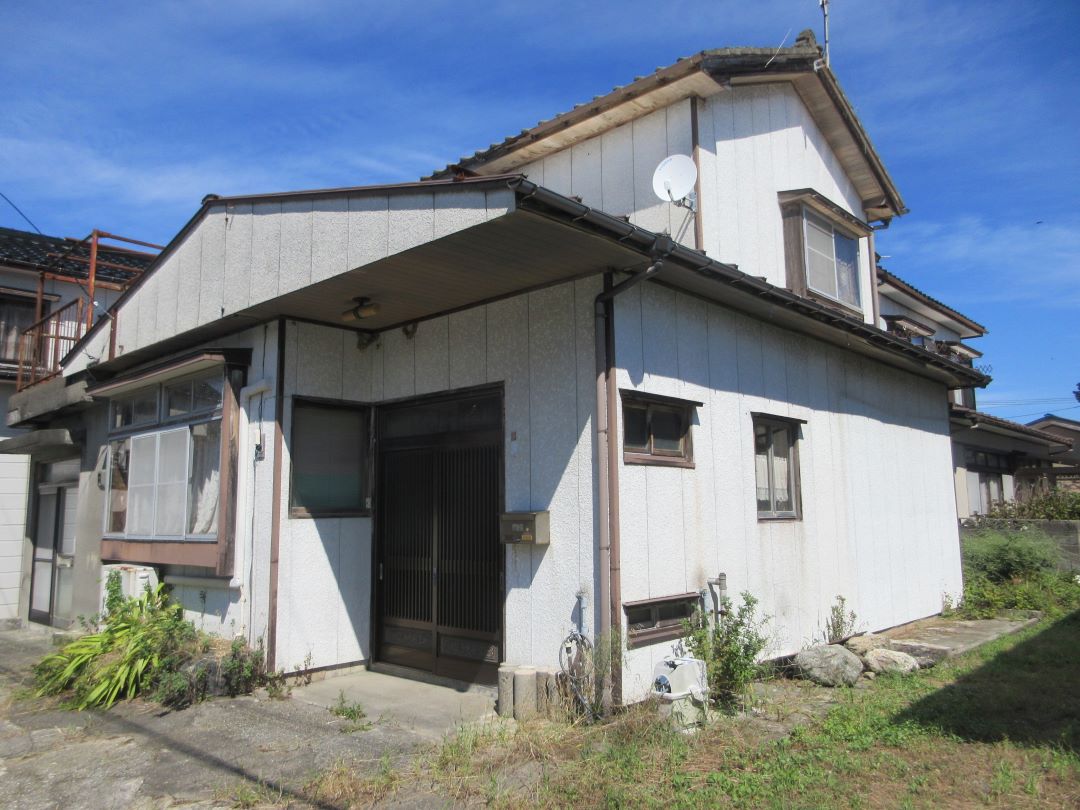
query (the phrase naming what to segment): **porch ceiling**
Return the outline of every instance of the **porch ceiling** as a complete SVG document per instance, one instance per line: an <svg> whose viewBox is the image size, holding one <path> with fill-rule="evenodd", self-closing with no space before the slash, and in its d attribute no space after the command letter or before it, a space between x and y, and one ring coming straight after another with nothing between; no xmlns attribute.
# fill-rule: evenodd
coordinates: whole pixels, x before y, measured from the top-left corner
<svg viewBox="0 0 1080 810"><path fill-rule="evenodd" d="M240 315L262 319L283 316L373 331L380 331L499 298L612 269L620 270L643 265L645 257L613 240L583 231L534 212L520 210L426 243L246 309ZM366 297L379 306L377 314L359 321L342 319L358 297Z"/></svg>

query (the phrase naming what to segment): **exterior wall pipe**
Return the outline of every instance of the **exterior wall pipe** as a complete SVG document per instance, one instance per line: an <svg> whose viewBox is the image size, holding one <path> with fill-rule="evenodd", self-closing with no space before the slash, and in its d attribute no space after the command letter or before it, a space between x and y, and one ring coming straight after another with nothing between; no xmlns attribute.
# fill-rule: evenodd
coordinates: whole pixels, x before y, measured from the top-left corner
<svg viewBox="0 0 1080 810"><path fill-rule="evenodd" d="M284 386L286 331L286 318L277 318L277 349L275 383L274 456L273 460L271 544L269 574L269 603L266 665L269 672L276 668L276 642L279 574L279 557L282 511L281 507L282 485L283 424L284 412Z"/></svg>
<svg viewBox="0 0 1080 810"><path fill-rule="evenodd" d="M614 369L615 355L614 328L614 298L639 283L656 275L663 267L663 259L657 259L649 267L613 286L612 272L605 273L603 290L594 301L597 415L596 419L599 477L598 485L599 529L598 569L600 573L599 583L600 637L597 641L614 645L617 638L621 646L621 560L618 473L618 438L611 435L617 422L617 393ZM603 684L603 698L605 711L622 702L621 657L612 654L609 683Z"/></svg>

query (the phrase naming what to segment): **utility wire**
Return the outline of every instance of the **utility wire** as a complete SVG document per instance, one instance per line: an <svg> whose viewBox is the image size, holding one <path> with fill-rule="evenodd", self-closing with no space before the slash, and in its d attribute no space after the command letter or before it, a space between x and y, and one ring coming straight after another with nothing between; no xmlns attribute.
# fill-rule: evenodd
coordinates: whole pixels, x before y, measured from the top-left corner
<svg viewBox="0 0 1080 810"><path fill-rule="evenodd" d="M14 204L7 196L0 192L0 196L40 235L44 235L40 229L29 219L25 213Z"/></svg>
<svg viewBox="0 0 1080 810"><path fill-rule="evenodd" d="M1003 418L1012 420L1032 416L1041 416L1046 415L1046 410L1027 414L1011 415L1004 415L999 418ZM1079 405L1055 409L1055 411L1063 411L1076 409L1080 409L1080 405Z"/></svg>

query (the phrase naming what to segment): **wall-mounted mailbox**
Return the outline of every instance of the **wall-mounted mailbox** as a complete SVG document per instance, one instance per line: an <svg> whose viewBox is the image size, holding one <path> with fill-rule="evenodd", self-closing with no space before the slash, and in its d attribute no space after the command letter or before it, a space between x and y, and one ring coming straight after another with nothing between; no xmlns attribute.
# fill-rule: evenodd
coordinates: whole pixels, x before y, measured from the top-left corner
<svg viewBox="0 0 1080 810"><path fill-rule="evenodd" d="M500 541L504 544L537 545L548 545L550 540L550 517L547 511L521 512L505 513L500 516Z"/></svg>

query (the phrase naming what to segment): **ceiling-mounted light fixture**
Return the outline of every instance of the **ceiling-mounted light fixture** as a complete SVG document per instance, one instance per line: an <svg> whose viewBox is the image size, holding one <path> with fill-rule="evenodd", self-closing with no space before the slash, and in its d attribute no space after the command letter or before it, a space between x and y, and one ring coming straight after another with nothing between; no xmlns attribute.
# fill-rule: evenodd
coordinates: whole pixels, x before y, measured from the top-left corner
<svg viewBox="0 0 1080 810"><path fill-rule="evenodd" d="M375 303L368 297L358 297L353 299L354 305L343 312L341 317L345 321L357 321L372 317L378 314L379 310L379 305Z"/></svg>

